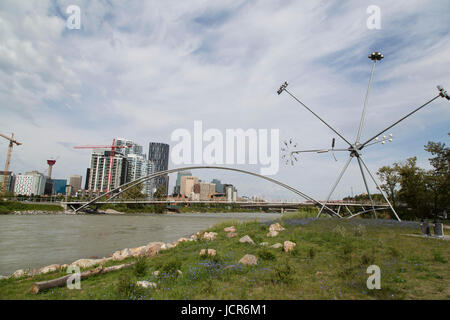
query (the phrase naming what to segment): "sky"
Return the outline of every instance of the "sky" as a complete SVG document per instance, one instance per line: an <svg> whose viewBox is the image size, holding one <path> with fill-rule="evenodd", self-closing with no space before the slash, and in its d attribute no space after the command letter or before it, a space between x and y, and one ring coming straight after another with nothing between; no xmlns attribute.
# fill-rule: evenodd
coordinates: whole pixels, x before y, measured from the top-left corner
<svg viewBox="0 0 450 320"><path fill-rule="evenodd" d="M334 136L337 148L346 147L346 143L288 95L276 93L282 82L288 81L290 91L352 142L356 137L372 64L367 55L374 51L381 51L385 57L376 67L361 139L367 139L436 95L438 83L450 91L450 3L446 1L271 1L209 1L201 0L179 1L121 1L3 0L0 4L0 133L13 133L23 145L14 147L10 169L17 174L32 170L46 171L46 159L57 158L52 178L67 178L74 173L84 176L90 161L90 151L73 149L77 145L109 145L114 137L124 137L142 145L148 153L148 142L162 142L174 145L170 138L173 131L182 128L193 131L194 121L202 120L204 129L279 129L280 141L291 139L302 149L319 149L329 147ZM379 168L417 155L419 167L430 168L424 146L429 141L440 141L449 144L450 102L440 98L386 133L393 133L393 142L364 149L363 158L373 173ZM324 199L349 156L347 152L336 153L337 161L329 154L305 154L291 167L280 162L279 172L272 177L318 199ZM199 170L192 173L205 181L215 178L237 186L239 195L256 196L281 200L303 200L292 193L268 182L238 173ZM352 162L332 198L336 199L366 191L356 161ZM68 5L77 5L81 11L80 29L67 29ZM380 7L381 29L369 29L367 9L371 4ZM8 141L0 139L0 167L5 163ZM234 165L233 167L259 173L260 165ZM171 175L171 187L176 179Z"/></svg>

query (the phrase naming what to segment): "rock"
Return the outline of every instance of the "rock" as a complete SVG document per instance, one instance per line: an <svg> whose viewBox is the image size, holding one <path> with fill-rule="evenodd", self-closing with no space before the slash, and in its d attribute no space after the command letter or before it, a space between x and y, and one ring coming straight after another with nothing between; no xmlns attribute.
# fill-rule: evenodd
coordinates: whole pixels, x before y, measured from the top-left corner
<svg viewBox="0 0 450 320"><path fill-rule="evenodd" d="M246 265L257 265L257 257L253 255L247 254L245 256L240 259L238 263Z"/></svg>
<svg viewBox="0 0 450 320"><path fill-rule="evenodd" d="M224 228L224 231L227 232L236 232L236 230L235 226L232 226Z"/></svg>
<svg viewBox="0 0 450 320"><path fill-rule="evenodd" d="M270 230L268 234L267 232L267 237L274 237L278 235L279 233L278 231L272 230L271 231Z"/></svg>
<svg viewBox="0 0 450 320"><path fill-rule="evenodd" d="M184 237L181 238L180 237L177 241L177 243L186 242L190 240Z"/></svg>
<svg viewBox="0 0 450 320"><path fill-rule="evenodd" d="M227 235L228 238L232 238L237 236L238 234L235 232L228 232Z"/></svg>
<svg viewBox="0 0 450 320"><path fill-rule="evenodd" d="M238 242L242 243L246 243L255 244L253 240L247 235L246 235L238 240L240 241Z"/></svg>
<svg viewBox="0 0 450 320"><path fill-rule="evenodd" d="M191 239L194 241L198 240L198 236L195 234L194 234L190 236L190 240Z"/></svg>
<svg viewBox="0 0 450 320"><path fill-rule="evenodd" d="M118 261L122 260L131 256L130 250L127 248L125 248L125 249L117 251L113 253L112 257L114 261Z"/></svg>
<svg viewBox="0 0 450 320"><path fill-rule="evenodd" d="M165 243L161 242L150 242L146 247L144 250L145 250L145 255L149 257L152 257L156 255L164 247L166 247Z"/></svg>
<svg viewBox="0 0 450 320"><path fill-rule="evenodd" d="M155 271L153 273L154 276L159 276L160 272L159 270Z"/></svg>
<svg viewBox="0 0 450 320"><path fill-rule="evenodd" d="M104 258L102 259L80 259L72 263L71 265L76 266L82 268L87 268L91 267L95 265L100 265L110 260L114 260L114 258Z"/></svg>
<svg viewBox="0 0 450 320"><path fill-rule="evenodd" d="M270 244L267 242L262 242L258 244L261 246L267 246Z"/></svg>
<svg viewBox="0 0 450 320"><path fill-rule="evenodd" d="M183 274L181 270L177 270L178 275L182 275Z"/></svg>
<svg viewBox="0 0 450 320"><path fill-rule="evenodd" d="M215 240L216 236L217 238L217 233L215 232L205 232L203 235L203 239L208 240L210 241Z"/></svg>
<svg viewBox="0 0 450 320"><path fill-rule="evenodd" d="M169 243L164 244L166 245L166 249L170 249L175 247L176 246L170 243Z"/></svg>
<svg viewBox="0 0 450 320"><path fill-rule="evenodd" d="M156 288L157 286L157 284L153 282L145 281L137 281L136 284L137 286L145 288L145 289L150 288Z"/></svg>
<svg viewBox="0 0 450 320"><path fill-rule="evenodd" d="M9 276L4 276L0 275L0 280L7 279L9 279Z"/></svg>
<svg viewBox="0 0 450 320"><path fill-rule="evenodd" d="M271 224L269 228L269 231L277 231L279 232L284 230L286 229L282 227L279 223L274 223L276 224Z"/></svg>
<svg viewBox="0 0 450 320"><path fill-rule="evenodd" d="M18 278L22 277L26 275L25 271L22 269L18 269L20 270L16 270L12 275L12 277L17 278Z"/></svg>
<svg viewBox="0 0 450 320"><path fill-rule="evenodd" d="M282 247L284 246L280 243L277 243L269 247L277 249Z"/></svg>
<svg viewBox="0 0 450 320"><path fill-rule="evenodd" d="M142 246L138 247L130 249L130 253L133 257L137 257L141 256L145 254L145 250L146 246Z"/></svg>
<svg viewBox="0 0 450 320"><path fill-rule="evenodd" d="M56 264L54 264L52 265L46 266L40 269L39 269L38 273L41 274L45 274L59 270L61 268L60 265Z"/></svg>
<svg viewBox="0 0 450 320"><path fill-rule="evenodd" d="M61 264L61 269L64 270L68 268L70 266L67 264L63 264L62 266Z"/></svg>
<svg viewBox="0 0 450 320"><path fill-rule="evenodd" d="M108 214L119 214L122 213L113 209L106 209L104 212Z"/></svg>
<svg viewBox="0 0 450 320"><path fill-rule="evenodd" d="M296 245L296 243L289 241L285 241L284 244L284 251L287 252L293 251Z"/></svg>
<svg viewBox="0 0 450 320"><path fill-rule="evenodd" d="M201 250L199 254L201 256L207 256L205 255L211 256L215 256L216 254L216 250L212 249L201 249Z"/></svg>

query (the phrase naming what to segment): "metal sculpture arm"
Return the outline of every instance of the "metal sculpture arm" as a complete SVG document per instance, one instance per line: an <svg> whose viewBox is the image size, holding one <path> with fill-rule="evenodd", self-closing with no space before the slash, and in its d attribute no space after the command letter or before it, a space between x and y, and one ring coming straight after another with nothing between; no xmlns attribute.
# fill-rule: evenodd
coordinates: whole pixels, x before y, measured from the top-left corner
<svg viewBox="0 0 450 320"><path fill-rule="evenodd" d="M330 129L335 133L342 139L350 146L353 145L335 129L319 116L308 107L290 92L286 89L288 84L286 81L280 88L277 92L279 94L280 94L284 91L285 91L298 102L315 116Z"/></svg>

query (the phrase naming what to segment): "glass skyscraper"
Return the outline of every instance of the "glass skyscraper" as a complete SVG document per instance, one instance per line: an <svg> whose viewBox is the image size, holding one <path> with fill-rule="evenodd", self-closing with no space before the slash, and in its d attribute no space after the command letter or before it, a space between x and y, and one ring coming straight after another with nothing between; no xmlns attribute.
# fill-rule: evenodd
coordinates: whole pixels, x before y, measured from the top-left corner
<svg viewBox="0 0 450 320"><path fill-rule="evenodd" d="M154 168L154 172L156 172L168 170L169 152L169 145L164 143L150 142L149 147L148 159L153 162ZM169 179L168 175L164 175L153 179L151 183L153 193L157 190L159 186L164 186L167 195L169 183Z"/></svg>

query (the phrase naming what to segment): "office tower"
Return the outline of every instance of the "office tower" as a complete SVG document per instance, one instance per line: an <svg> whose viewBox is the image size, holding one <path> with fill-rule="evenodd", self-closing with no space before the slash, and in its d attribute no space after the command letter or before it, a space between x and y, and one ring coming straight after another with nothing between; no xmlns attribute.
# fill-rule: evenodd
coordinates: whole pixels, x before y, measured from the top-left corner
<svg viewBox="0 0 450 320"><path fill-rule="evenodd" d="M212 183L202 182L201 182L197 185L199 185L199 191L200 197L199 195L199 200L203 201L207 201L211 199L211 198L215 193L215 189L216 185Z"/></svg>
<svg viewBox="0 0 450 320"><path fill-rule="evenodd" d="M199 183L198 178L199 177L189 176L182 176L180 179L180 194L184 196L189 197L192 192L194 192L194 185Z"/></svg>
<svg viewBox="0 0 450 320"><path fill-rule="evenodd" d="M15 180L16 176L10 171L4 172L5 171L0 171L0 186L3 186L3 181L6 177L6 187L5 185L6 191L13 192L14 192L14 188Z"/></svg>
<svg viewBox="0 0 450 320"><path fill-rule="evenodd" d="M69 185L73 186L72 187L72 192L75 193L81 190L82 176L80 175L71 175L69 181Z"/></svg>
<svg viewBox="0 0 450 320"><path fill-rule="evenodd" d="M136 154L128 154L126 158L127 163L126 176L126 182L130 182L140 178L145 177L153 173L154 171L153 163L149 160L147 160L146 155ZM151 185L150 181L146 181L141 184L142 190L141 192L146 195L150 198L152 196Z"/></svg>
<svg viewBox="0 0 450 320"><path fill-rule="evenodd" d="M164 143L150 142L149 145L149 150L148 159L153 162L154 166L154 173L158 172L168 170L169 152L169 145ZM153 193L157 190L159 186L164 186L167 194L168 190L169 182L169 177L166 175L155 178L151 182L151 186Z"/></svg>
<svg viewBox="0 0 450 320"><path fill-rule="evenodd" d="M221 181L217 179L214 179L210 182L213 183L214 183L216 187L215 192L221 194L225 193L224 192L224 186L221 182Z"/></svg>
<svg viewBox="0 0 450 320"><path fill-rule="evenodd" d="M86 171L85 181L85 185L84 189L87 190L89 189L89 182L90 172L90 168L87 168Z"/></svg>
<svg viewBox="0 0 450 320"><path fill-rule="evenodd" d="M67 179L52 179L53 183L53 191L56 195L60 194L64 195L66 192Z"/></svg>
<svg viewBox="0 0 450 320"><path fill-rule="evenodd" d="M177 172L177 177L176 184L174 188L174 195L179 195L180 193L181 181L181 177L184 176L192 176L191 172L187 171Z"/></svg>
<svg viewBox="0 0 450 320"><path fill-rule="evenodd" d="M32 171L24 174L20 174L16 176L16 179L14 189L14 193L17 195L44 195L45 187L47 179L43 174L36 171Z"/></svg>

